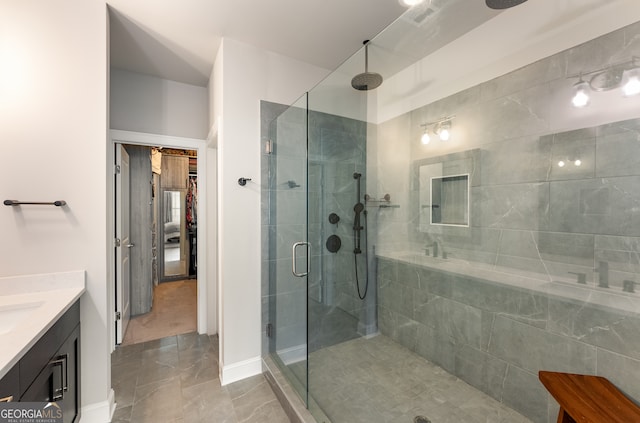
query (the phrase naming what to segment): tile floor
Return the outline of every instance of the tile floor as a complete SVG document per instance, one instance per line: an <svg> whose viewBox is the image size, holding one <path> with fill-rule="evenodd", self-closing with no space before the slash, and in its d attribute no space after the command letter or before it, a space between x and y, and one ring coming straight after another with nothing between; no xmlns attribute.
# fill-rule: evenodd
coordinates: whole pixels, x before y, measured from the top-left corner
<svg viewBox="0 0 640 423"><path fill-rule="evenodd" d="M217 337L211 337L193 332L138 344L118 347L112 355L112 382L117 406L112 423L160 423L169 422L192 423L290 423L288 419L265 378L260 375L222 387L218 375L218 346Z"/></svg>
<svg viewBox="0 0 640 423"><path fill-rule="evenodd" d="M359 338L313 352L309 358L309 388L314 400L333 423L412 423L416 416L425 416L433 423L532 423L528 419L442 369L396 343L382 334L369 339ZM291 364L290 369L299 375L303 367L297 369Z"/></svg>

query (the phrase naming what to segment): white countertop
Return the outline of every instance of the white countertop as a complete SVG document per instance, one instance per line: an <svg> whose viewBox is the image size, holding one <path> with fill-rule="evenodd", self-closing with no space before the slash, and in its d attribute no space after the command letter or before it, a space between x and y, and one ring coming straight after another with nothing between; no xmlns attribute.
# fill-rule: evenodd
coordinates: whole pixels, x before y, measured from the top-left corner
<svg viewBox="0 0 640 423"><path fill-rule="evenodd" d="M20 359L75 302L85 292L85 271L72 271L68 272L10 277L0 277L0 378L4 376Z"/></svg>

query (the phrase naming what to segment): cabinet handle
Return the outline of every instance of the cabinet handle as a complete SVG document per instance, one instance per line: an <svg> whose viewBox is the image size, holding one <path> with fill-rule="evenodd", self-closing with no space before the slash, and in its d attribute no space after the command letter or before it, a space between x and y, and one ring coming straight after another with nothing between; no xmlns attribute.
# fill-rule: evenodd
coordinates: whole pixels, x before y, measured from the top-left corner
<svg viewBox="0 0 640 423"><path fill-rule="evenodd" d="M63 392L67 392L69 388L68 379L68 359L69 355L68 354L64 354L60 356L64 361L64 375Z"/></svg>
<svg viewBox="0 0 640 423"><path fill-rule="evenodd" d="M5 398L0 398L0 402L12 402L14 397L14 396L10 395L12 396L3 397Z"/></svg>
<svg viewBox="0 0 640 423"><path fill-rule="evenodd" d="M64 395L65 388L64 379L65 375L64 374L65 370L64 368L65 360L64 356L60 356L60 357L50 362L50 366L55 367L60 366L60 382L61 386L58 388L52 386L53 391L51 395L51 401L55 401L62 400Z"/></svg>

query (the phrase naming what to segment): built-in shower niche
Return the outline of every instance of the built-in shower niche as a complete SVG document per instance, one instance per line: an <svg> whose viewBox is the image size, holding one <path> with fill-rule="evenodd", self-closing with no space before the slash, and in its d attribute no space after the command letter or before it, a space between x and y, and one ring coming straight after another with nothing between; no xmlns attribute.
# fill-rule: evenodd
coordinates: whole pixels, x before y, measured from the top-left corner
<svg viewBox="0 0 640 423"><path fill-rule="evenodd" d="M412 168L414 189L413 188L414 197L412 201L415 205L414 209L418 218L418 231L425 233L441 232L443 226L468 228L471 224L470 219L471 187L479 184L478 178L479 172L478 166L480 149L474 149L457 153L422 159L414 161Z"/></svg>
<svg viewBox="0 0 640 423"><path fill-rule="evenodd" d="M430 225L469 226L469 174L458 175L439 177L432 177L430 187L431 200L429 208L431 212Z"/></svg>

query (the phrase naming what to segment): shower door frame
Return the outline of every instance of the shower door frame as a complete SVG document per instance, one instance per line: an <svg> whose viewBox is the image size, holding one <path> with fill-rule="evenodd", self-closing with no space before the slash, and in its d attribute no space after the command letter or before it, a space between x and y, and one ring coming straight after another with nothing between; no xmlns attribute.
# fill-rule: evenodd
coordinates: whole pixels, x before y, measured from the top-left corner
<svg viewBox="0 0 640 423"><path fill-rule="evenodd" d="M269 131L271 155L269 162L269 311L267 334L269 347L268 353L307 407L309 403L308 372L308 277L311 257L308 229L308 93L305 93L301 98L276 117L269 125ZM303 320L304 333L299 332L291 334L295 325L289 323ZM278 135L285 135L287 128L293 132L293 139L278 139ZM303 135L295 136L295 125L301 123L304 128ZM296 224L283 221L283 216L288 214L293 220L300 219ZM295 342L289 346L291 339L286 339L284 346L278 343L288 335ZM286 182L301 181L300 186L292 186ZM295 178L282 183L282 178ZM286 122L289 115L293 118L291 122ZM303 121L296 122L301 116ZM304 267L306 271L298 271ZM302 190L294 191L296 187ZM279 217L279 208L282 212Z"/></svg>

